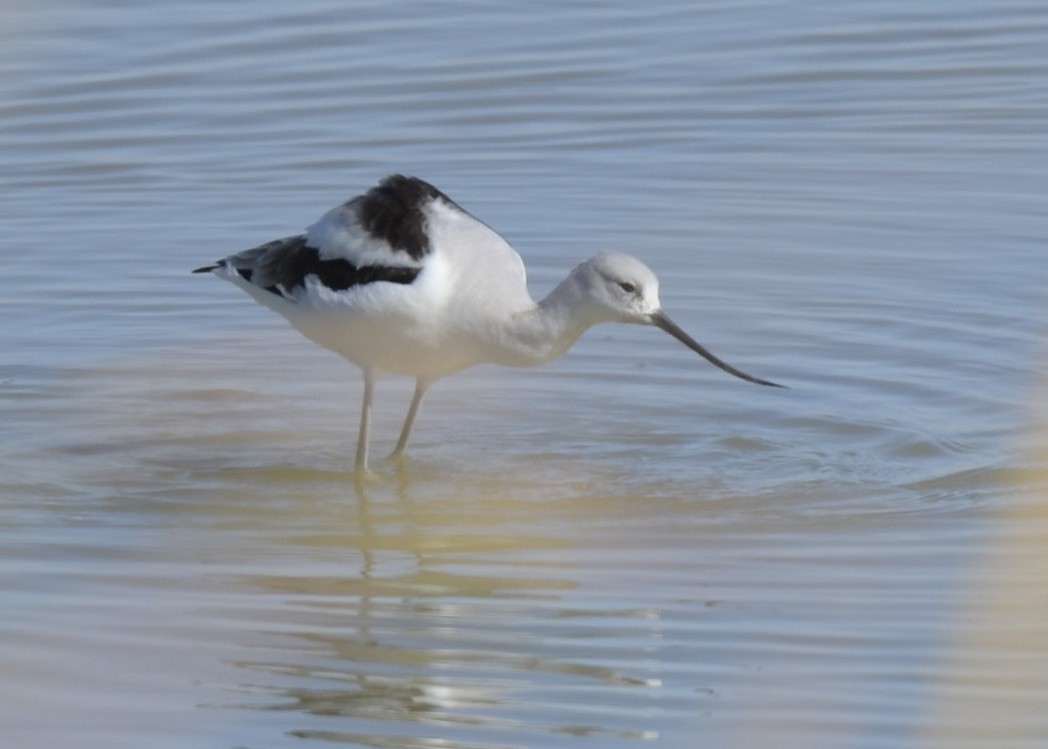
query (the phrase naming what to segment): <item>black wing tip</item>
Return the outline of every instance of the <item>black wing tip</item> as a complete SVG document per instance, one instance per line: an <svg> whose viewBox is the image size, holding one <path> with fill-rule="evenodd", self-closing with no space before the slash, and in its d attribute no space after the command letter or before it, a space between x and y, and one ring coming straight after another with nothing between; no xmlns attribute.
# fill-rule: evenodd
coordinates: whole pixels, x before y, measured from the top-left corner
<svg viewBox="0 0 1048 749"><path fill-rule="evenodd" d="M193 270L192 273L201 273L210 272L215 270L222 266L220 263L200 267Z"/></svg>

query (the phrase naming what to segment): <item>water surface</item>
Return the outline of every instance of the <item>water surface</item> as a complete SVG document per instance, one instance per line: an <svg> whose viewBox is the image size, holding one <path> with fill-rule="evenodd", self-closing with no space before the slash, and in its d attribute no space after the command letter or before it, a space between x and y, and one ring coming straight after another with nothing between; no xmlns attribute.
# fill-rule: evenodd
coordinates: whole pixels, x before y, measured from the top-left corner
<svg viewBox="0 0 1048 749"><path fill-rule="evenodd" d="M774 3L353 5L248 1L229 4L8 3L0 52L4 294L0 300L0 727L12 746L270 747L317 743L370 747L698 746L1040 747L1048 729L1043 453L1031 446L1044 322L1048 10L1024 3L853 3L805 9ZM427 178L505 235L525 257L535 297L598 248L634 252L659 272L665 308L694 336L740 369L791 385L781 393L726 377L657 330L610 325L591 330L566 357L537 371L480 367L436 384L426 403L406 468L384 465L360 492L350 473L361 384L353 368L310 343L231 286L187 272L219 256L301 230L322 212L396 170ZM373 428L376 453L392 449L412 383L381 380Z"/></svg>

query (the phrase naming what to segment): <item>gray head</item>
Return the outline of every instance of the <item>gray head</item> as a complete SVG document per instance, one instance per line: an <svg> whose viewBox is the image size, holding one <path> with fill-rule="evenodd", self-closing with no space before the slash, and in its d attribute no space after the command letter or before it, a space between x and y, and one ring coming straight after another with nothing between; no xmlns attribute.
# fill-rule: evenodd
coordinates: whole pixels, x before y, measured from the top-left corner
<svg viewBox="0 0 1048 749"><path fill-rule="evenodd" d="M646 265L632 256L620 253L602 252L579 266L573 271L572 276L581 288L595 321L611 321L650 324L650 317L661 309L658 294L659 280Z"/></svg>
<svg viewBox="0 0 1048 749"><path fill-rule="evenodd" d="M629 255L611 252L602 252L579 266L573 271L572 276L580 286L592 309L594 321L614 321L653 325L665 331L716 366L739 378L765 386L784 387L775 383L751 376L725 363L689 336L662 311L658 293L659 285L657 277L644 263Z"/></svg>

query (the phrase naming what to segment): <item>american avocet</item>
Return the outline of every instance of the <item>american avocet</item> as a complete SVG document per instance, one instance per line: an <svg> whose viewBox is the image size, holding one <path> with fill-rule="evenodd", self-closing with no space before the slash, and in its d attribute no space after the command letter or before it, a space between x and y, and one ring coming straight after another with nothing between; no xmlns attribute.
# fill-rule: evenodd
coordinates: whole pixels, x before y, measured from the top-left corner
<svg viewBox="0 0 1048 749"><path fill-rule="evenodd" d="M667 317L660 307L657 276L639 260L621 253L603 252L576 267L546 298L536 304L527 291L524 262L496 231L470 215L437 188L417 178L392 175L370 190L329 211L304 233L280 239L230 256L193 272L212 272L242 288L258 302L280 313L302 334L360 367L365 381L355 465L360 472L367 468L370 418L374 384L380 371L416 377L415 391L393 456L404 455L423 396L434 380L481 362L524 367L542 364L564 354L585 330L597 323L611 321L658 326L727 373L751 382L780 388L776 383L750 376L715 357Z"/></svg>

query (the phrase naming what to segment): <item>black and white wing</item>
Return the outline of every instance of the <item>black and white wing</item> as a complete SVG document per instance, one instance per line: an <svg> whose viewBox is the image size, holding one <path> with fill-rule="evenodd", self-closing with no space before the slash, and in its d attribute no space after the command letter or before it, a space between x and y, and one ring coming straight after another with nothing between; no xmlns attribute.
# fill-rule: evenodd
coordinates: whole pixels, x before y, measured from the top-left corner
<svg viewBox="0 0 1048 749"><path fill-rule="evenodd" d="M392 175L367 192L329 211L303 234L276 240L225 258L193 272L214 272L234 280L240 280L284 298L295 299L311 278L331 291L342 291L353 287L380 282L410 285L422 270L425 258L431 250L427 227L427 207L437 199L457 208L453 201L433 186L416 178Z"/></svg>

